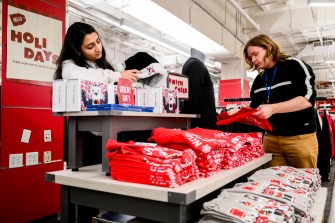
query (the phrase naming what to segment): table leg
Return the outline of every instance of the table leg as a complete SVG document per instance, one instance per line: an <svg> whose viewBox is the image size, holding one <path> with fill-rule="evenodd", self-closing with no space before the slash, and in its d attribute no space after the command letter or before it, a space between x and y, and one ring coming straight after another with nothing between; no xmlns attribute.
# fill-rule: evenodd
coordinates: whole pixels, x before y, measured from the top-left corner
<svg viewBox="0 0 335 223"><path fill-rule="evenodd" d="M185 205L179 204L181 205L173 205L171 208L171 206L168 208L169 212L169 216L167 222L170 223L177 223L175 222L183 223L187 223L187 209L186 205Z"/></svg>
<svg viewBox="0 0 335 223"><path fill-rule="evenodd" d="M69 119L68 144L68 149L67 147L68 155L68 159L67 164L68 162L68 168L73 169L71 170L77 171L79 167L83 167L83 139L82 134L78 129L78 118L76 117L70 117Z"/></svg>
<svg viewBox="0 0 335 223"><path fill-rule="evenodd" d="M62 184L61 189L61 223L71 223L75 222L75 204L71 203L70 200L70 188L67 186L63 186Z"/></svg>
<svg viewBox="0 0 335 223"><path fill-rule="evenodd" d="M110 175L109 161L106 157L107 152L109 152L106 149L106 144L109 138L110 139L117 140L117 128L120 123L121 125L123 124L118 121L109 117L104 117L104 119L102 122L102 160L102 172L104 172L107 174L105 175Z"/></svg>

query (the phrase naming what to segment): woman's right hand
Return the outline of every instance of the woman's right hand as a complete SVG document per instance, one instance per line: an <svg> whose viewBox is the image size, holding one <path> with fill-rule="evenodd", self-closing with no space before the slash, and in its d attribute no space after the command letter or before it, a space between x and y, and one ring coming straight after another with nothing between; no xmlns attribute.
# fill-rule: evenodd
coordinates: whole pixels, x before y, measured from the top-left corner
<svg viewBox="0 0 335 223"><path fill-rule="evenodd" d="M131 69L133 70L126 70L122 72L120 72L121 74L121 78L129 79L132 83L137 81L138 79L138 75L140 71L135 69Z"/></svg>

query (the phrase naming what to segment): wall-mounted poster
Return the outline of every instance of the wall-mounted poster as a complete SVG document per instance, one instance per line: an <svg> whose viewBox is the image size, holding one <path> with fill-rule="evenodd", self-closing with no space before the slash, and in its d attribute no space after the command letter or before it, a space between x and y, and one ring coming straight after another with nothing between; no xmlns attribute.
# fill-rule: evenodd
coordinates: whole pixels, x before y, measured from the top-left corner
<svg viewBox="0 0 335 223"><path fill-rule="evenodd" d="M61 21L18 8L10 6L8 6L8 16L7 39L7 68L6 77L9 79L15 79L37 81L48 82L52 82L56 68L56 61L60 52L62 44L62 23Z"/></svg>

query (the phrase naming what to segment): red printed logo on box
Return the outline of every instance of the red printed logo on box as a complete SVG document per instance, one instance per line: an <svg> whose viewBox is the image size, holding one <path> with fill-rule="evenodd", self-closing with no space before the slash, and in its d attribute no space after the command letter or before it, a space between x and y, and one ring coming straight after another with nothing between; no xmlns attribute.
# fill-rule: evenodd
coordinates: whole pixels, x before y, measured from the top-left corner
<svg viewBox="0 0 335 223"><path fill-rule="evenodd" d="M11 13L10 18L12 22L13 26L17 26L22 25L24 24L26 20L25 16L19 13L14 13L16 14L12 14Z"/></svg>

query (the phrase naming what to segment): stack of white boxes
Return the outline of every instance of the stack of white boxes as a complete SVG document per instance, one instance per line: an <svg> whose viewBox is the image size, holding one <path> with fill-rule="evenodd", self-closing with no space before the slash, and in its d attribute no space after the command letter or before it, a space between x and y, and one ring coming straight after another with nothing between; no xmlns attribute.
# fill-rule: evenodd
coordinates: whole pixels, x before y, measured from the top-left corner
<svg viewBox="0 0 335 223"><path fill-rule="evenodd" d="M85 111L88 104L115 104L117 95L117 86L112 84L105 84L105 83L76 79L69 80L54 80L53 83L52 112L74 112ZM146 88L136 88L135 93L135 105L139 106L154 107L154 113L179 113L179 106L177 94L177 90L174 90L162 87L150 87Z"/></svg>
<svg viewBox="0 0 335 223"><path fill-rule="evenodd" d="M85 111L87 105L92 104L115 104L116 86L111 84L106 84L104 83L85 80L73 79L69 80L54 80L53 83L52 112L72 112Z"/></svg>

